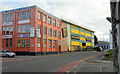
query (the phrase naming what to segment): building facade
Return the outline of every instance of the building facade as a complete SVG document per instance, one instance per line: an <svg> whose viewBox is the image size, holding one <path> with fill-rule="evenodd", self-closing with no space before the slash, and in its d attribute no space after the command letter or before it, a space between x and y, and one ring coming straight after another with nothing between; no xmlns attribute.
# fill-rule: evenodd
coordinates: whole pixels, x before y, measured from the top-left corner
<svg viewBox="0 0 120 74"><path fill-rule="evenodd" d="M118 74L120 74L120 1L118 0L112 0L114 1L111 0L110 4L111 8L111 20L110 21L112 25L111 28L112 26L112 39L113 37L112 41L113 39L113 43L114 57L114 68L116 72L117 70ZM109 21L109 20L108 19L108 21Z"/></svg>
<svg viewBox="0 0 120 74"><path fill-rule="evenodd" d="M2 47L3 49L12 51L17 53L18 54L24 53L27 54L32 54L43 53L45 54L51 52L49 53L56 52L54 53L62 52L62 44L61 46L62 40L62 34L61 27L62 23L61 19L58 18L48 13L35 5L36 6L31 6L22 8L14 9L15 10L2 11L1 14L2 18L2 22L0 24L2 24Z"/></svg>
<svg viewBox="0 0 120 74"><path fill-rule="evenodd" d="M94 31L92 31L90 30L79 26L65 20L62 20L62 32L63 34L62 43L63 41L62 46L63 46L62 50L65 51L80 51L85 48L90 48L94 47Z"/></svg>

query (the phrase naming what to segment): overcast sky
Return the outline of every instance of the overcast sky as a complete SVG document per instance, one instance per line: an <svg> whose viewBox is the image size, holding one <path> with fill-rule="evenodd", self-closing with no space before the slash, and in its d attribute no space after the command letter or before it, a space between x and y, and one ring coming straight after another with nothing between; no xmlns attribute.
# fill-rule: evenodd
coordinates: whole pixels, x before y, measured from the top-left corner
<svg viewBox="0 0 120 74"><path fill-rule="evenodd" d="M81 26L95 31L95 34L98 38L98 40L102 40L109 41L109 29L111 29L111 25L106 19L106 17L110 17L110 1L108 0L0 0L0 11L12 9L23 7L34 5L36 5L49 13L54 15L60 18L62 18L70 21L76 24Z"/></svg>

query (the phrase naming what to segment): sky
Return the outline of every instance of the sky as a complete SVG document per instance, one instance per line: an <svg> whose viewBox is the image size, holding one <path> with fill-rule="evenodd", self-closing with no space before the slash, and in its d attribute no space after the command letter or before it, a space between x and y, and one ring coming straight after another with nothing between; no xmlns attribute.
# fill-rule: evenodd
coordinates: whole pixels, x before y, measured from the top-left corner
<svg viewBox="0 0 120 74"><path fill-rule="evenodd" d="M0 0L0 11L8 10L18 8L34 5L36 5L49 13L53 15L62 19L64 19L76 24L77 25L87 28L91 30L95 31L95 35L97 36L98 40L100 40L109 41L109 29L111 29L111 23L109 23L106 19L106 17L110 17L111 16L110 9L110 0Z"/></svg>

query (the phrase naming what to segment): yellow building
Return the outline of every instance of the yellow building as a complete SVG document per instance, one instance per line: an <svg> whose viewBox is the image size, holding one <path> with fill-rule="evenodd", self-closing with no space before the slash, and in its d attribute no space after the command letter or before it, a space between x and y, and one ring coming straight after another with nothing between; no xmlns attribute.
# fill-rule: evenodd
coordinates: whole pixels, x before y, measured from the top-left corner
<svg viewBox="0 0 120 74"><path fill-rule="evenodd" d="M63 30L65 28L67 28L67 36L62 38L63 42L62 44L63 46L62 50L67 51L78 51L83 49L84 48L92 48L90 47L94 46L94 31L84 28L80 26L74 24L70 22L63 20L62 21L62 26ZM64 32L63 33L64 35Z"/></svg>
<svg viewBox="0 0 120 74"><path fill-rule="evenodd" d="M71 29L70 27L71 31L71 51L79 50L80 48L80 35L79 37L80 33L79 27L76 26L71 24Z"/></svg>

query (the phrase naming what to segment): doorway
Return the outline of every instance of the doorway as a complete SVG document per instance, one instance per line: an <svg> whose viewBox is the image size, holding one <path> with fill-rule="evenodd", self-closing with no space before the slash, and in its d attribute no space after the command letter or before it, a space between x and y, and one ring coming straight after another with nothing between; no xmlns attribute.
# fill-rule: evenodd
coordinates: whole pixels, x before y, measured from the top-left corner
<svg viewBox="0 0 120 74"><path fill-rule="evenodd" d="M61 50L61 46L58 46L58 52L61 53L60 48Z"/></svg>

